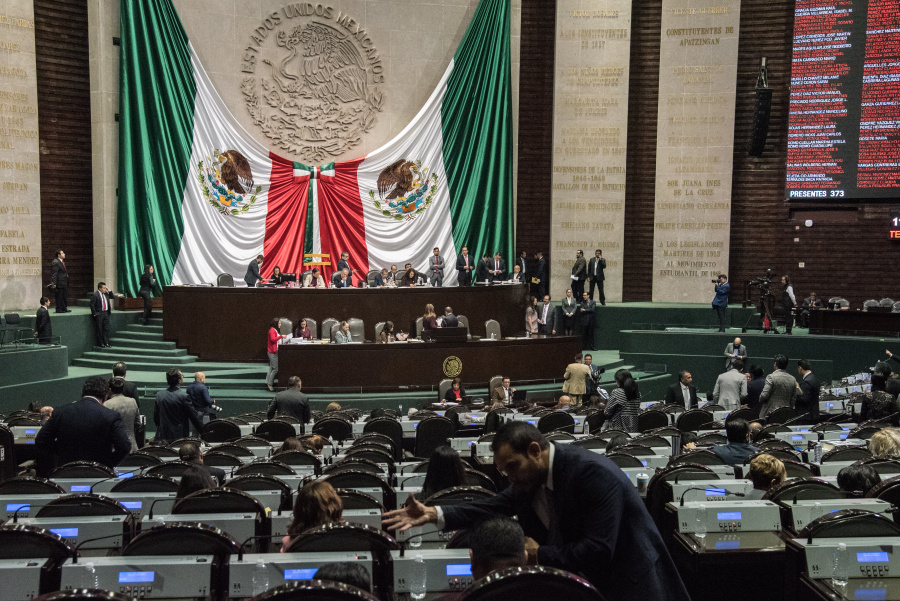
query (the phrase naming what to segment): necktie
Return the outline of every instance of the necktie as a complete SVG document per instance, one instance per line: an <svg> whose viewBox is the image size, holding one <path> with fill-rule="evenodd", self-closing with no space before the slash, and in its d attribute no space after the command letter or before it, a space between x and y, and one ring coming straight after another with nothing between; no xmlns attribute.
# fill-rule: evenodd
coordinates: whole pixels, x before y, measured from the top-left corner
<svg viewBox="0 0 900 601"><path fill-rule="evenodd" d="M545 322L546 322L547 315L548 311L548 305L544 305L544 307L542 315L542 321Z"/></svg>
<svg viewBox="0 0 900 601"><path fill-rule="evenodd" d="M464 266L467 267L468 267L468 255L464 256Z"/></svg>
<svg viewBox="0 0 900 601"><path fill-rule="evenodd" d="M499 271L499 261L495 261L495 270L498 271Z"/></svg>
<svg viewBox="0 0 900 601"><path fill-rule="evenodd" d="M107 302L105 294L101 293L99 293L101 298L102 307L102 311L105 312L107 311Z"/></svg>

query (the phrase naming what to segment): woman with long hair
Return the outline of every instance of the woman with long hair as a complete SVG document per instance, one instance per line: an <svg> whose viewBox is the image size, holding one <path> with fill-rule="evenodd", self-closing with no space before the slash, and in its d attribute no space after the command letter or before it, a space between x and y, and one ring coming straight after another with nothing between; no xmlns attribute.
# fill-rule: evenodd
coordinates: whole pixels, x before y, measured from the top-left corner
<svg viewBox="0 0 900 601"><path fill-rule="evenodd" d="M294 333L294 338L310 340L314 337L311 330L306 319L301 319Z"/></svg>
<svg viewBox="0 0 900 601"><path fill-rule="evenodd" d="M536 297L531 297L531 303L527 308L525 313L526 331L526 336L532 336L538 334L538 319L537 306L538 302Z"/></svg>
<svg viewBox="0 0 900 601"><path fill-rule="evenodd" d="M308 530L324 525L341 521L343 506L342 501L332 486L327 481L319 480L308 483L298 490L294 506L292 519L287 529L287 534L282 540L281 553L287 552L295 539Z"/></svg>
<svg viewBox="0 0 900 601"><path fill-rule="evenodd" d="M188 495L201 490L211 489L217 487L217 483L206 469L201 465L196 465L188 468L183 472L176 495L176 499L181 499Z"/></svg>
<svg viewBox="0 0 900 601"><path fill-rule="evenodd" d="M285 452L296 451L301 451L306 452L306 448L302 444L299 438L295 436L291 436L286 438L278 449L273 453L273 457Z"/></svg>
<svg viewBox="0 0 900 601"><path fill-rule="evenodd" d="M426 304L425 308L425 312L423 316L423 331L430 331L436 329L440 327L437 321L436 313L435 313L433 304Z"/></svg>
<svg viewBox="0 0 900 601"><path fill-rule="evenodd" d="M419 499L424 501L436 493L449 488L466 485L465 466L457 451L445 445L436 448L430 457L426 474Z"/></svg>
<svg viewBox="0 0 900 601"><path fill-rule="evenodd" d="M573 331L575 314L578 306L578 302L574 297L571 289L566 289L566 295L562 300L561 306L562 310L564 330L566 335L572 335Z"/></svg>
<svg viewBox="0 0 900 601"><path fill-rule="evenodd" d="M271 278L271 282L276 285L282 285L285 281L285 277L281 270L279 266L275 266L273 269L273 273Z"/></svg>
<svg viewBox="0 0 900 601"><path fill-rule="evenodd" d="M276 375L278 371L278 343L287 336L280 334L281 322L280 318L274 318L271 323L268 333L267 346L267 352L269 363L269 368L266 379L266 383L269 391L274 393L274 383Z"/></svg>
<svg viewBox="0 0 900 601"><path fill-rule="evenodd" d="M878 420L892 416L890 421L892 426L898 426L898 417L896 414L900 409L898 409L896 397L886 391L886 386L887 378L882 374L876 373L871 376L871 391L866 393L863 397L860 412L860 422L864 422L868 420Z"/></svg>
<svg viewBox="0 0 900 601"><path fill-rule="evenodd" d="M380 334L379 341L381 343L389 343L395 340L394 324L390 321L386 321L384 325Z"/></svg>
<svg viewBox="0 0 900 601"><path fill-rule="evenodd" d="M152 265L146 264L144 270L140 278L139 296L143 299L143 310L142 319L143 325L148 325L152 312L152 295L157 281L155 277L154 269Z"/></svg>
<svg viewBox="0 0 900 601"><path fill-rule="evenodd" d="M617 388L612 391L604 409L604 414L607 419L608 427L612 429L620 429L630 433L638 431L638 419L641 397L638 386L631 373L626 369L621 369L616 372L615 377Z"/></svg>
<svg viewBox="0 0 900 601"><path fill-rule="evenodd" d="M793 310L796 304L796 299L789 275L783 275L781 279L782 285L782 294L781 298L782 312L784 316L785 330L785 334L792 334L792 328L794 319Z"/></svg>
<svg viewBox="0 0 900 601"><path fill-rule="evenodd" d="M415 269L411 268L406 271L400 280L399 287L416 287L416 273Z"/></svg>

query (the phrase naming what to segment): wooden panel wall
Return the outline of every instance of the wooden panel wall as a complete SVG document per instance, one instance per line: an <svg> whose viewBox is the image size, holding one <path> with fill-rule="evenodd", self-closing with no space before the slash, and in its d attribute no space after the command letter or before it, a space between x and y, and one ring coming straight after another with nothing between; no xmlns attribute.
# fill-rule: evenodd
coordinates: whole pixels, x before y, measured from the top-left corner
<svg viewBox="0 0 900 601"><path fill-rule="evenodd" d="M49 283L49 265L59 247L66 252L70 278L69 289L70 302L93 289L93 223L89 57L87 7L86 0L34 0L36 57L40 146L41 152L40 167L43 281Z"/></svg>
<svg viewBox="0 0 900 601"><path fill-rule="evenodd" d="M652 285L656 158L660 36L662 0L643 0L632 4L632 18L627 151L626 160L626 189L623 280L623 301L651 301Z"/></svg>
<svg viewBox="0 0 900 601"><path fill-rule="evenodd" d="M518 168L516 238L518 249L525 250L531 255L539 250L552 254L550 247L554 82L556 11L556 0L522 0L521 19L518 136Z"/></svg>

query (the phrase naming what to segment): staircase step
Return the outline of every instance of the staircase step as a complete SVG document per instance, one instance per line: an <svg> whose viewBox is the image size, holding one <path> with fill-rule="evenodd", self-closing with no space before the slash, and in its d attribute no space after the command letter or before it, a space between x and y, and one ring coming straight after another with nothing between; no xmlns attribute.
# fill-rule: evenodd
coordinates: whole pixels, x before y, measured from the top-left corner
<svg viewBox="0 0 900 601"><path fill-rule="evenodd" d="M138 340L157 341L162 341L162 337L161 332L150 332L130 330L121 330L116 332L116 337L126 338L130 338Z"/></svg>
<svg viewBox="0 0 900 601"><path fill-rule="evenodd" d="M143 325L139 323L137 324L130 324L126 326L124 330L121 330L121 332L150 332L155 333L162 336L163 330L163 325Z"/></svg>
<svg viewBox="0 0 900 601"><path fill-rule="evenodd" d="M92 359L100 359L118 361L146 363L150 363L160 365L188 365L196 362L196 356L187 355L177 356L170 356L162 355L152 356L133 354L126 352L113 352L112 349L101 349L103 350L91 351L84 353L83 358Z"/></svg>
<svg viewBox="0 0 900 601"><path fill-rule="evenodd" d="M149 325L156 326L162 326L163 324L163 319L160 317L151 317L149 321Z"/></svg>
<svg viewBox="0 0 900 601"><path fill-rule="evenodd" d="M187 350L178 348L166 349L146 348L139 346L133 346L126 344L115 344L106 350L96 346L93 350L108 353L127 354L148 357L182 357L187 355Z"/></svg>
<svg viewBox="0 0 900 601"><path fill-rule="evenodd" d="M127 359L121 356L116 356L110 355L105 358L92 358L82 357L73 361L73 366L98 369L109 370L110 365L120 360L124 360L128 365L129 369L137 369L149 371L166 371L167 367L176 365L186 371L192 372L196 370L192 364L186 364L173 361L147 361L140 357L135 357L131 359Z"/></svg>
<svg viewBox="0 0 900 601"><path fill-rule="evenodd" d="M117 336L110 339L110 342L116 347L125 347L131 349L145 349L149 350L154 349L159 351L168 350L181 350L176 348L175 342L137 339L133 339Z"/></svg>

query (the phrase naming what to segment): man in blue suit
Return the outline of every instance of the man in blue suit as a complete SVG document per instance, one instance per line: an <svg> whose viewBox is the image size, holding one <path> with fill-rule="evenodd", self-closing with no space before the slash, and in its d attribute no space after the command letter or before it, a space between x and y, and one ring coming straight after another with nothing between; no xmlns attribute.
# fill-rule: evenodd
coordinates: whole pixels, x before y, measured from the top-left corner
<svg viewBox="0 0 900 601"><path fill-rule="evenodd" d="M712 303L712 307L716 313L719 324L719 332L726 332L727 310L730 288L726 274L720 274L714 287L715 293L715 297Z"/></svg>
<svg viewBox="0 0 900 601"><path fill-rule="evenodd" d="M39 449L56 455L58 466L75 461L88 461L95 462L114 468L132 449L119 413L102 406L109 396L108 382L103 378L98 376L91 376L84 382L81 400L56 408L47 422L38 433L35 440L35 446Z"/></svg>
<svg viewBox="0 0 900 601"><path fill-rule="evenodd" d="M534 426L522 421L504 423L492 442L495 466L508 478L510 486L494 497L461 505L428 507L411 498L407 507L384 514L384 526L401 530L430 523L444 530L456 530L474 525L495 514L516 515L527 537L526 546L530 562L584 575L608 601L647 599L673 601L687 601L689 597L661 537L635 488L621 470L606 457L578 447L550 444Z"/></svg>

